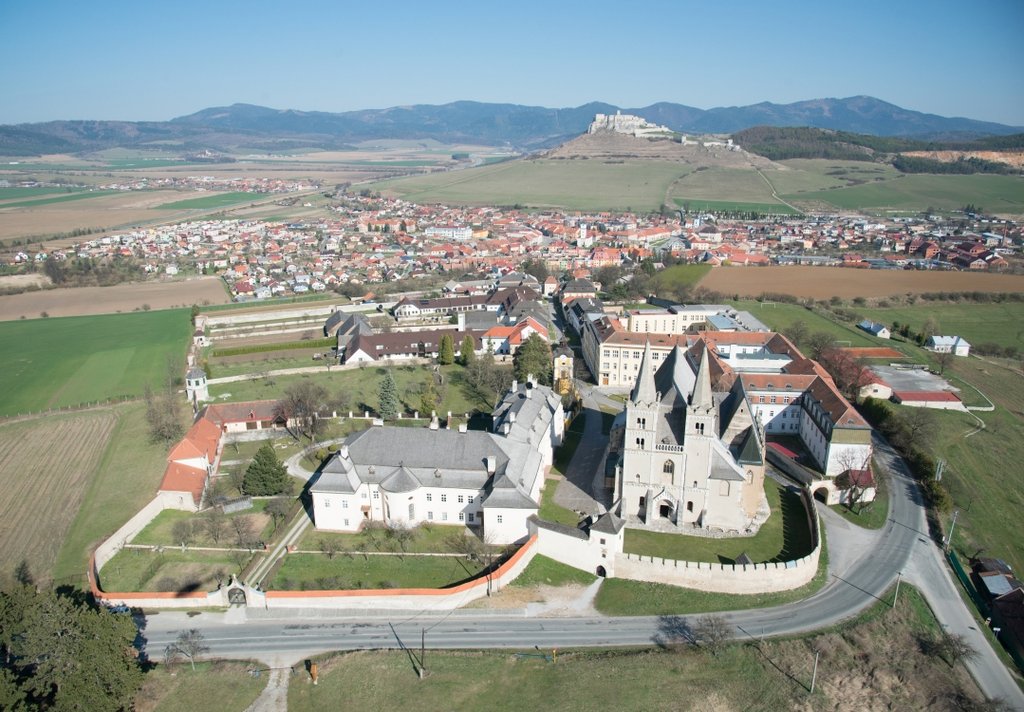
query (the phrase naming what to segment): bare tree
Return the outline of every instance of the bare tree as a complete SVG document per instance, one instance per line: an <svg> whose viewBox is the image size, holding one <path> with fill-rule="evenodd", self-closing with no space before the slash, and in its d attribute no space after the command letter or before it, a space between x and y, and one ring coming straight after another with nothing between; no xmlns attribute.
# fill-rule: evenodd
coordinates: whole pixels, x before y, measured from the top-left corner
<svg viewBox="0 0 1024 712"><path fill-rule="evenodd" d="M205 643L205 638L201 632L197 629L190 629L181 632L175 642L167 647L173 651L165 651L165 660L169 655L171 660L178 655L182 655L190 661L193 671L195 670L195 662L196 658L209 651L209 647Z"/></svg>
<svg viewBox="0 0 1024 712"><path fill-rule="evenodd" d="M193 522L189 519L183 519L174 523L172 527L172 535L175 541L182 546L187 546L193 541L194 535L194 529Z"/></svg>
<svg viewBox="0 0 1024 712"><path fill-rule="evenodd" d="M847 449L840 454L838 461L843 470L835 479L835 483L838 488L847 492L846 503L848 509L852 511L861 500L867 488L866 479L862 473L870 468L870 454L861 455L858 451Z"/></svg>
<svg viewBox="0 0 1024 712"><path fill-rule="evenodd" d="M320 411L325 409L328 398L327 390L313 381L302 381L287 387L283 397L274 407L274 417L285 422L286 427L297 441L302 435L315 442L316 436L322 429L324 424L319 417Z"/></svg>
<svg viewBox="0 0 1024 712"><path fill-rule="evenodd" d="M388 526L386 533L387 538L396 545L402 554L406 553L409 545L415 538L415 532L410 528L398 522L394 522Z"/></svg>
<svg viewBox="0 0 1024 712"><path fill-rule="evenodd" d="M715 615L706 615L698 618L693 628L695 637L699 644L716 656L721 652L732 637L733 629L724 617Z"/></svg>
<svg viewBox="0 0 1024 712"><path fill-rule="evenodd" d="M334 556L342 550L341 542L335 538L328 536L329 537L319 539L319 550L326 555L329 560L333 560Z"/></svg>
<svg viewBox="0 0 1024 712"><path fill-rule="evenodd" d="M922 641L922 647L927 654L941 658L952 668L956 662L961 660L966 661L978 657L978 652L966 639L962 634L944 632L935 637L927 638Z"/></svg>
<svg viewBox="0 0 1024 712"><path fill-rule="evenodd" d="M835 339L832 335L825 332L815 332L806 337L806 344L809 350L811 358L815 360L820 359L825 350L834 346Z"/></svg>
<svg viewBox="0 0 1024 712"><path fill-rule="evenodd" d="M235 541L238 547L247 548L252 548L256 538L257 534L255 523L249 515L240 515L230 519L231 526L236 536Z"/></svg>
<svg viewBox="0 0 1024 712"><path fill-rule="evenodd" d="M215 544L219 544L227 530L227 524L226 517L221 510L215 509L205 516L202 520L202 527L207 535Z"/></svg>
<svg viewBox="0 0 1024 712"><path fill-rule="evenodd" d="M271 517L274 525L274 533L276 533L279 523L284 520L287 516L291 508L291 501L287 498L280 497L271 500L264 509L264 512Z"/></svg>
<svg viewBox="0 0 1024 712"><path fill-rule="evenodd" d="M937 363L940 374L944 374L945 370L951 365L955 356L951 351L943 351L935 354L935 358Z"/></svg>

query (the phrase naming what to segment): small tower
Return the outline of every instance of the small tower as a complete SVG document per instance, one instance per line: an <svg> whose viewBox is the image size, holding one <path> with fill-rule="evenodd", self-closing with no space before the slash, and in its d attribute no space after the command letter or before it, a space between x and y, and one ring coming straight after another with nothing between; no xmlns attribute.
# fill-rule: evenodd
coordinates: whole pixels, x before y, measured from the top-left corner
<svg viewBox="0 0 1024 712"><path fill-rule="evenodd" d="M560 395L566 395L572 390L574 374L574 356L573 351L564 343L553 349L553 370L555 389Z"/></svg>
<svg viewBox="0 0 1024 712"><path fill-rule="evenodd" d="M195 367L188 370L186 374L186 393L189 401L196 408L200 401L210 401L207 383L207 375L202 369Z"/></svg>

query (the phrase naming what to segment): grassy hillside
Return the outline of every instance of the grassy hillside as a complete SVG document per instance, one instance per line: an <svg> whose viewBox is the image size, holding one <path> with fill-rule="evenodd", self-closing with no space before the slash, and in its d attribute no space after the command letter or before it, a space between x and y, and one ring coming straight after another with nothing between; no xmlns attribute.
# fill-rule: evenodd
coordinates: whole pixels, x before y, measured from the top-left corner
<svg viewBox="0 0 1024 712"><path fill-rule="evenodd" d="M816 201L842 209L881 211L919 211L929 206L942 210L957 209L968 203L984 206L986 211L1016 213L1024 212L1024 177L988 175L932 175L918 174L901 176L886 180L848 187L783 195L787 199L793 201Z"/></svg>
<svg viewBox="0 0 1024 712"><path fill-rule="evenodd" d="M0 322L0 361L6 365L0 373L0 392L4 393L0 408L0 416L97 401L117 396L141 396L146 385L158 383L164 374L167 356L173 356L182 361L191 328L188 309Z"/></svg>

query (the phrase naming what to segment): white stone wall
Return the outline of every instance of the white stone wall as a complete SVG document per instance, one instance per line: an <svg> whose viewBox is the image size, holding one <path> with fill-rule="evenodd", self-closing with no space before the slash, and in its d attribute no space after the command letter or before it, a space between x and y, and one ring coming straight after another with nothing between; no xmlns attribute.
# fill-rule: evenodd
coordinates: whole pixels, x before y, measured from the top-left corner
<svg viewBox="0 0 1024 712"><path fill-rule="evenodd" d="M527 536L528 528L527 520L530 515L535 514L537 510L504 508L491 507L484 510L484 530L485 542L489 544L501 545L513 543L523 540Z"/></svg>
<svg viewBox="0 0 1024 712"><path fill-rule="evenodd" d="M537 553L569 566L598 575L598 567L603 567L605 576L611 577L615 575L616 556L621 554L623 541L624 529L616 535L592 532L589 538L584 539L548 529L531 523L531 533L537 536Z"/></svg>

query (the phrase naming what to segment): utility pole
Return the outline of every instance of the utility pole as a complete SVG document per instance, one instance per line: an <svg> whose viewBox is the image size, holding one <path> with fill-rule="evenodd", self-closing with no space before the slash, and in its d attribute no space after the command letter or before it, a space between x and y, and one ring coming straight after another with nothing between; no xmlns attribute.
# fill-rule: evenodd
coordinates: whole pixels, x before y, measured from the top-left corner
<svg viewBox="0 0 1024 712"><path fill-rule="evenodd" d="M816 675L818 666L818 662L820 651L816 649L815 653L814 668L813 666L812 679L810 689L810 693L813 694L815 686L816 680Z"/></svg>
<svg viewBox="0 0 1024 712"><path fill-rule="evenodd" d="M426 676L425 659L425 628L421 628L421 645L420 668L420 675L421 679Z"/></svg>
<svg viewBox="0 0 1024 712"><path fill-rule="evenodd" d="M950 531L946 541L945 550L948 552L951 546L953 533L954 533L956 522L960 509L954 510Z"/></svg>
<svg viewBox="0 0 1024 712"><path fill-rule="evenodd" d="M898 574L892 607L895 608L899 590L902 573L901 570Z"/></svg>

